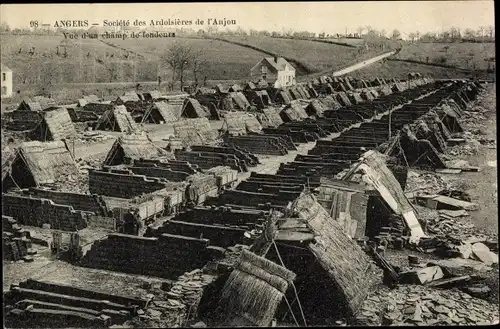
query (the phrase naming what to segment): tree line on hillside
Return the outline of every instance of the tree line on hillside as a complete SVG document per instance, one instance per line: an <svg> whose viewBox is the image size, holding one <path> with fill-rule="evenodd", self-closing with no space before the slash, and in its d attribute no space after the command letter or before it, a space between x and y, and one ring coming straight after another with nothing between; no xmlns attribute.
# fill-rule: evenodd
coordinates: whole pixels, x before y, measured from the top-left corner
<svg viewBox="0 0 500 329"><path fill-rule="evenodd" d="M183 28L170 29L180 36L202 37L205 35L234 36L259 36L279 38L300 39L354 38L380 38L392 40L403 40L403 34L397 29L390 31L373 29L370 25L358 27L354 33L335 33L329 34L324 32L318 33L307 31L296 31L290 28L284 28L280 31L274 31L251 29L247 30L240 27L221 29L215 26L208 26L206 30L201 29ZM495 42L495 30L494 26L482 26L474 30L469 28L462 30L456 27L438 32L424 32L416 31L406 34L404 38L411 42L440 42L444 43L449 42ZM0 25L0 33L22 34L45 35L61 35L66 32L85 32L89 29L70 29L59 28L55 29L49 28L40 28L36 29L20 28L11 29L7 23L3 22Z"/></svg>

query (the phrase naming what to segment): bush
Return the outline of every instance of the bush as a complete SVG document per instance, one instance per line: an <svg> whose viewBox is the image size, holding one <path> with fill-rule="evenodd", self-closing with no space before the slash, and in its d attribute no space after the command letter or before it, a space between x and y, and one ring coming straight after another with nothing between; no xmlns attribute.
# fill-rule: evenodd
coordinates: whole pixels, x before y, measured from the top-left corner
<svg viewBox="0 0 500 329"><path fill-rule="evenodd" d="M435 59L435 63L440 64L446 64L448 59L446 56L440 56Z"/></svg>

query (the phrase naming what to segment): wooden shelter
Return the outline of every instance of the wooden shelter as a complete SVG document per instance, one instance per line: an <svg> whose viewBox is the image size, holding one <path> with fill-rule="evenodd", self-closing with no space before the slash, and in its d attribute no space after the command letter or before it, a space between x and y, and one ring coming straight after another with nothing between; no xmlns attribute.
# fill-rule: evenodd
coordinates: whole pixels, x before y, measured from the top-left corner
<svg viewBox="0 0 500 329"><path fill-rule="evenodd" d="M22 188L64 182L70 176L76 176L79 174L75 161L64 141L43 142L33 141L31 142L23 142L17 151L15 159L12 163L10 175L15 183Z"/></svg>
<svg viewBox="0 0 500 329"><path fill-rule="evenodd" d="M262 257L256 255L244 249L239 260L235 265L234 268L221 292L218 304L213 312L214 318L213 325L217 327L237 327L242 326L249 327L254 326L265 327L270 325L289 285L296 277L294 273L279 265Z"/></svg>
<svg viewBox="0 0 500 329"><path fill-rule="evenodd" d="M135 159L147 158L148 159L153 159L168 155L168 153L154 144L147 134L143 133L139 133L137 134L126 134L121 136L116 140L105 159L102 165L110 166L130 163Z"/></svg>
<svg viewBox="0 0 500 329"><path fill-rule="evenodd" d="M95 129L98 130L108 130L122 132L133 132L137 130L137 125L131 115L127 110L124 105L113 106L113 109L107 111L101 116L96 124Z"/></svg>
<svg viewBox="0 0 500 329"><path fill-rule="evenodd" d="M67 109L62 107L53 110L41 112L42 119L39 124L31 133L31 137L33 140L46 141L57 141L72 138L76 136L76 130Z"/></svg>

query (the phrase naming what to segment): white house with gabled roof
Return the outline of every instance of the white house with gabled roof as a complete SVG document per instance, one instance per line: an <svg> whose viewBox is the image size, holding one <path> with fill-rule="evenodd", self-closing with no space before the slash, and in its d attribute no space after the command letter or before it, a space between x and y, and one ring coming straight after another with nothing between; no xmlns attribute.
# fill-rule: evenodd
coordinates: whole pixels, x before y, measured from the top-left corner
<svg viewBox="0 0 500 329"><path fill-rule="evenodd" d="M13 91L13 79L12 74L13 74L12 70L3 64L1 64L1 98L7 98L12 97Z"/></svg>
<svg viewBox="0 0 500 329"><path fill-rule="evenodd" d="M272 85L276 88L280 88L294 85L296 84L295 69L287 60L281 57L266 57L260 61L250 70L251 80L256 81L262 79Z"/></svg>

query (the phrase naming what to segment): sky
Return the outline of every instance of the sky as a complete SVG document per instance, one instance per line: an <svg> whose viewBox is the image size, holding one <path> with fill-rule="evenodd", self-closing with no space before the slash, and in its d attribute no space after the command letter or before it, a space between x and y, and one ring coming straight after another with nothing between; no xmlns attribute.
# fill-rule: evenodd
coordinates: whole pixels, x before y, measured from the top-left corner
<svg viewBox="0 0 500 329"><path fill-rule="evenodd" d="M370 26L377 30L385 30L389 33L395 28L406 34L417 31L422 32L436 32L453 27L457 27L463 30L467 28L476 29L480 26L494 26L494 0L484 1L468 0L470 1L385 1L353 2L285 2L213 3L160 3L64 4L14 4L0 5L0 21L9 24L11 28L28 27L31 21L53 25L58 20L83 20L102 25L104 21L129 20L132 25L135 20L144 20L149 24L150 20L170 19L193 20L191 28L200 29L193 23L198 19L203 20L205 29L209 18L235 20L236 24L230 28L240 27L247 30L252 29L274 31L286 30L334 33L355 33L358 26Z"/></svg>

